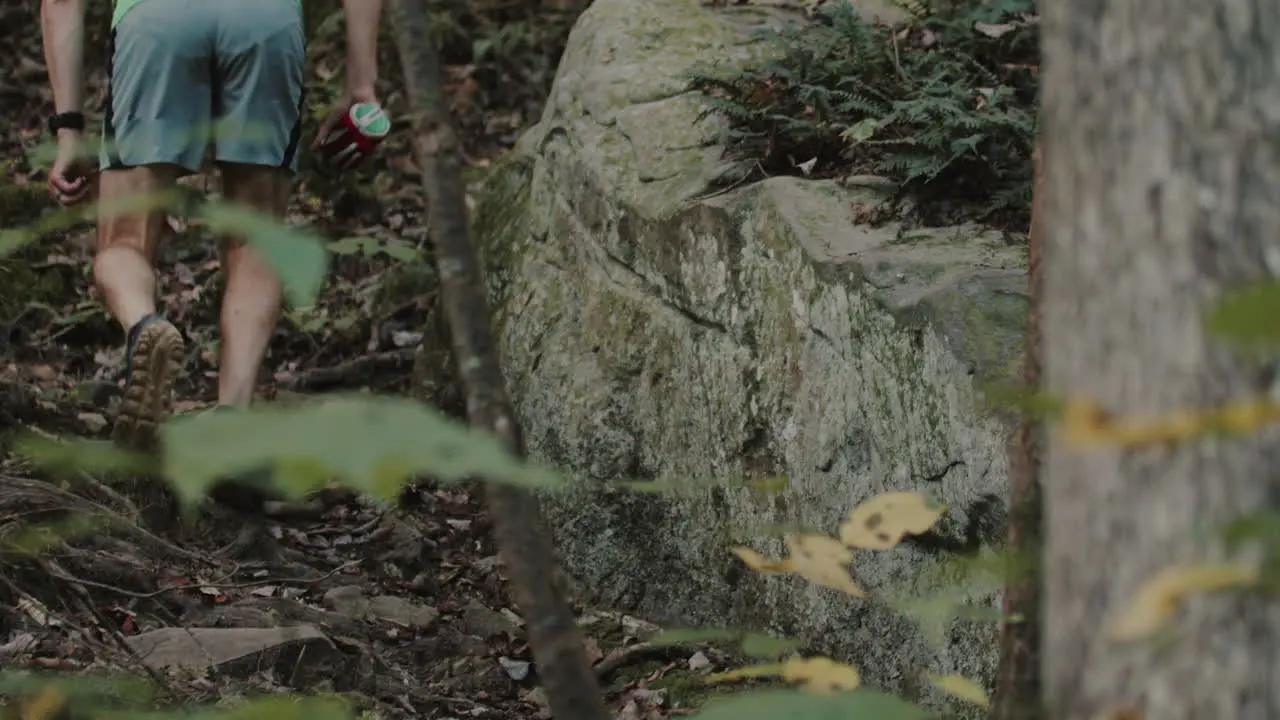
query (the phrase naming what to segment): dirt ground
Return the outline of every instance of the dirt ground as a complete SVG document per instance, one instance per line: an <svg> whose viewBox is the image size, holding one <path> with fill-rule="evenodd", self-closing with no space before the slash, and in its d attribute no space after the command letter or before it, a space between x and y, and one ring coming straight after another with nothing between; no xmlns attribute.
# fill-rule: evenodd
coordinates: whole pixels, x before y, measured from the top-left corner
<svg viewBox="0 0 1280 720"><path fill-rule="evenodd" d="M383 717L547 717L518 607L512 607L476 488L421 486L406 491L399 508L381 507L351 495L332 498L323 514L295 522L260 521L208 507L180 529L158 534L139 522L141 510L117 482L79 472L49 474L10 452L14 430L46 436L104 438L122 388L122 335L98 302L89 273L91 226L51 234L0 268L0 428L6 437L0 467L0 539L6 547L41 541L38 555L0 550L0 668L63 672L79 677L115 670L140 678L155 699L142 704L231 703L242 697L296 690L341 692L361 711ZM351 175L327 179L305 165L289 219L336 240L356 235L372 241L336 245L333 274L317 307L289 310L272 344L260 392L268 401L343 389L405 394L423 378L432 382L425 398L458 411L438 322L418 173L402 132L385 145L377 161ZM476 48L455 38L446 43L447 81L474 180L536 118L576 5L571 2L524 3L534 10L514 17L511 3L493 3L459 26L523 29L481 58L465 56ZM650 719L682 714L706 692L697 678L729 662L713 648L649 644L656 627L625 615L579 608L588 651L620 717ZM0 63L0 227L23 227L49 209L39 151L49 95L40 47L36 3L0 9L0 28L12 51ZM215 238L182 216L170 220L159 279L163 310L185 332L189 348L177 411L192 412L212 403L216 374L216 320L220 278ZM99 524L73 541L44 543L28 532L35 524L87 518ZM318 32L311 49L316 75L333 77L333 36ZM105 73L90 51L90 104L105 99ZM388 71L384 96L393 118L404 103ZM217 192L211 174L187 180L192 193ZM85 701L120 703L120 692L105 691ZM261 541L247 550L240 541L252 525Z"/></svg>

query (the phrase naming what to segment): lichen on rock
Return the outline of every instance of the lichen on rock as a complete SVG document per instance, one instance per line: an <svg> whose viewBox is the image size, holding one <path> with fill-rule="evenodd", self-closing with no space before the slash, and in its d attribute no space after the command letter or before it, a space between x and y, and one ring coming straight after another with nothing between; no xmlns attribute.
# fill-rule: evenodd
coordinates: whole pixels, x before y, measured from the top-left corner
<svg viewBox="0 0 1280 720"><path fill-rule="evenodd" d="M983 408L981 383L1014 377L1025 307L1023 251L980 227L916 230L858 225L853 208L885 197L882 184L775 178L716 194L712 183L726 170L715 119L701 117L697 97L683 89L683 73L699 60L746 61L754 51L741 21L690 0L595 0L570 37L545 115L506 163L491 174L474 223L494 304L504 365L532 456L563 469L572 478L571 491L548 498L547 510L580 595L675 623L766 628L805 637L812 647L856 662L871 683L940 702L923 678L926 671L989 678L994 666L994 624L955 624L940 649L930 646L916 625L889 609L808 585L795 577L751 575L727 550L735 542L780 554L779 527L833 531L852 506L885 490L921 490L951 508L935 538L889 552L860 554L852 568L860 584L882 597L929 597L949 556L1000 536L1007 427ZM616 480L662 481L664 493L637 493L610 486ZM781 492L762 492L748 481L785 476ZM974 595L978 603L998 601L988 588Z"/></svg>

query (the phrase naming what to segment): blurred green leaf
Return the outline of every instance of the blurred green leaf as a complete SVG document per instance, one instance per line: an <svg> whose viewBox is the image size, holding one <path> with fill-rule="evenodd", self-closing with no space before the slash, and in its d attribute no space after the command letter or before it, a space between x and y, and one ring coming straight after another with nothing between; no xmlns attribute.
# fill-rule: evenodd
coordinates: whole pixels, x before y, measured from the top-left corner
<svg viewBox="0 0 1280 720"><path fill-rule="evenodd" d="M768 477L748 480L744 483L754 497L760 498L767 497L779 494L787 490L790 484L788 476L782 475Z"/></svg>
<svg viewBox="0 0 1280 720"><path fill-rule="evenodd" d="M739 634L734 630L707 628L675 628L664 630L649 642L655 645L670 645L732 640Z"/></svg>
<svg viewBox="0 0 1280 720"><path fill-rule="evenodd" d="M46 672L16 671L0 672L0 696L7 697L35 695L48 689L64 696L68 704L75 706L83 704L101 705L106 704L136 708L144 707L155 700L156 686L151 682L138 676L121 673L84 673L69 677Z"/></svg>
<svg viewBox="0 0 1280 720"><path fill-rule="evenodd" d="M713 700L700 712L692 716L698 720L928 720L937 716L924 708L880 691L862 689L837 695L826 696L795 690L770 690L737 694L731 697Z"/></svg>
<svg viewBox="0 0 1280 720"><path fill-rule="evenodd" d="M1043 392L1037 392L1022 386L1014 386L998 383L990 383L983 386L984 403L992 408L1013 409L1040 419L1052 419L1061 415L1066 407L1066 399Z"/></svg>
<svg viewBox="0 0 1280 720"><path fill-rule="evenodd" d="M327 273L329 256L322 239L307 231L287 226L273 218L250 209L222 202L209 201L200 206L199 215L222 231L240 235L260 250L270 266L274 269L280 279L289 302L295 306L315 305Z"/></svg>
<svg viewBox="0 0 1280 720"><path fill-rule="evenodd" d="M947 629L957 620L976 622L998 622L1005 618L1005 614L998 608L972 602L968 598L970 593L960 586L941 590L932 595L923 597L907 596L890 602L890 606L916 623L927 641L939 648L945 644Z"/></svg>
<svg viewBox="0 0 1280 720"><path fill-rule="evenodd" d="M667 629L650 642L657 644L689 644L705 642L737 643L745 654L755 658L772 659L795 652L803 643L795 638L777 637L764 633L728 629L706 628Z"/></svg>
<svg viewBox="0 0 1280 720"><path fill-rule="evenodd" d="M6 229L0 231L0 259L13 254L29 243L34 240L34 234L24 229Z"/></svg>
<svg viewBox="0 0 1280 720"><path fill-rule="evenodd" d="M957 609L963 598L963 591L950 591L923 598L907 597L891 603L891 607L911 619L920 629L926 641L936 648L940 648L945 645L946 631L957 618Z"/></svg>
<svg viewBox="0 0 1280 720"><path fill-rule="evenodd" d="M1206 318L1206 325L1209 331L1228 344L1246 349L1269 349L1280 344L1280 280L1265 280L1227 291L1211 306Z"/></svg>
<svg viewBox="0 0 1280 720"><path fill-rule="evenodd" d="M349 236L330 242L327 246L330 252L340 255L366 254L368 244L365 238L357 236Z"/></svg>
<svg viewBox="0 0 1280 720"><path fill-rule="evenodd" d="M1242 545L1252 542L1259 542L1270 552L1280 551L1280 512L1272 510L1258 510L1239 517L1223 526L1220 532L1221 537L1228 551L1238 550Z"/></svg>
<svg viewBox="0 0 1280 720"><path fill-rule="evenodd" d="M213 711L207 716L211 719L218 718L225 720L346 720L351 717L349 710L345 703L332 698L298 697L277 697L252 700L229 711Z"/></svg>
<svg viewBox="0 0 1280 720"><path fill-rule="evenodd" d="M103 516L76 513L65 519L55 522L34 524L21 529L13 535L4 539L2 545L6 551L27 555L37 555L62 542L69 541L106 528L111 522Z"/></svg>
<svg viewBox="0 0 1280 720"><path fill-rule="evenodd" d="M229 707L217 707L209 706L189 708L179 712L161 710L148 712L111 713L103 716L106 720L215 720L351 720L353 714L350 709L350 704L339 698L331 696L307 696L288 695L284 696L254 698Z"/></svg>
<svg viewBox="0 0 1280 720"><path fill-rule="evenodd" d="M110 442L77 438L62 442L29 433L18 438L14 449L34 464L54 474L66 475L82 471L93 473L113 474L119 472L146 472L152 465L146 456L116 446Z"/></svg>
<svg viewBox="0 0 1280 720"><path fill-rule="evenodd" d="M843 130L841 135L852 143L857 144L864 142L871 139L879 128L880 120L873 118L866 118Z"/></svg>
<svg viewBox="0 0 1280 720"><path fill-rule="evenodd" d="M1228 552L1238 552L1246 546L1257 545L1261 551L1260 586L1264 591L1273 593L1280 592L1280 512L1264 509L1246 514L1220 528L1218 533Z"/></svg>
<svg viewBox="0 0 1280 720"><path fill-rule="evenodd" d="M0 231L0 258L10 255L47 234L68 229L82 223L105 217L113 217L121 214L168 206L180 199L181 195L177 190L166 190L147 193L141 193L107 202L69 208L59 208L45 214L29 226Z"/></svg>
<svg viewBox="0 0 1280 720"><path fill-rule="evenodd" d="M268 467L275 469L282 490L301 494L324 481L322 475L333 474L362 491L387 500L396 497L402 485L416 475L427 474L446 482L475 478L529 487L550 488L560 484L559 475L512 456L496 438L454 421L426 405L408 399L352 395L332 397L288 408L268 407L233 413L204 413L175 419L164 427L164 474L172 480L180 496L189 501L199 498L215 480Z"/></svg>
<svg viewBox="0 0 1280 720"><path fill-rule="evenodd" d="M742 638L741 647L744 653L754 658L767 659L772 659L793 653L801 647L802 642L796 638L777 637L762 633L748 633Z"/></svg>
<svg viewBox="0 0 1280 720"><path fill-rule="evenodd" d="M422 257L416 247L403 241L397 240L388 240L381 245L380 250L391 258L407 262L415 261Z"/></svg>

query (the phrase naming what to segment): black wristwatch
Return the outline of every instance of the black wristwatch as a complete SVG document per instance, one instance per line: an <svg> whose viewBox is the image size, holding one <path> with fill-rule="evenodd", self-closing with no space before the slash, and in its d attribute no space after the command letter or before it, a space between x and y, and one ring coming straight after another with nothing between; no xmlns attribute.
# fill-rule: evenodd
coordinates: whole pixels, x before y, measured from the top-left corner
<svg viewBox="0 0 1280 720"><path fill-rule="evenodd" d="M70 129L79 131L83 131L85 127L85 116L80 112L73 111L54 114L48 118L47 126L50 134L56 136L60 129Z"/></svg>

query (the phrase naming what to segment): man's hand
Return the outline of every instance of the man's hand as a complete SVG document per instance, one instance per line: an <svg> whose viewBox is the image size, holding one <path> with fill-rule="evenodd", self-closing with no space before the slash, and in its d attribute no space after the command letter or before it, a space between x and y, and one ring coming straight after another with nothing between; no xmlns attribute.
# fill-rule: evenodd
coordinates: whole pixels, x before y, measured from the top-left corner
<svg viewBox="0 0 1280 720"><path fill-rule="evenodd" d="M81 132L64 129L59 131L57 156L49 172L48 185L52 195L62 206L70 206L80 202L86 197L92 185L90 166L83 154L83 144Z"/></svg>
<svg viewBox="0 0 1280 720"><path fill-rule="evenodd" d="M346 112L348 112L354 104L363 103L379 104L372 86L345 90L322 122L311 145L312 149L317 149L322 145Z"/></svg>

